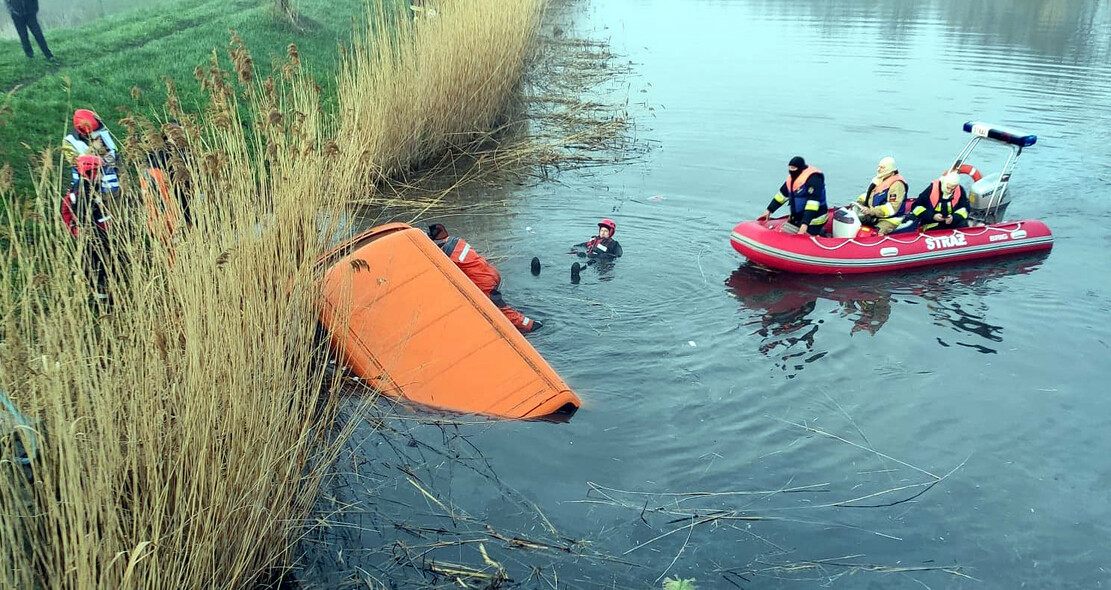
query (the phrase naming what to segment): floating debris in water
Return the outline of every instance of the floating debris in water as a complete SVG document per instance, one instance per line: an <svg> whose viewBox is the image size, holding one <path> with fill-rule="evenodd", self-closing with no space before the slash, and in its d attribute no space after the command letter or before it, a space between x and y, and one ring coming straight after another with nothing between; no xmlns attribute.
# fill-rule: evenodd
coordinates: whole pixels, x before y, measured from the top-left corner
<svg viewBox="0 0 1111 590"><path fill-rule="evenodd" d="M697 590L694 578L688 579L677 579L665 578L663 582L663 590Z"/></svg>

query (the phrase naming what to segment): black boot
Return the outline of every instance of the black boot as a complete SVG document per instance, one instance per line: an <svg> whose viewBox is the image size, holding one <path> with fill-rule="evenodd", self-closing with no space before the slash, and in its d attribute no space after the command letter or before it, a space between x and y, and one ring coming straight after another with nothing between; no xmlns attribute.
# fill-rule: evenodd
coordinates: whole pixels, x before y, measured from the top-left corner
<svg viewBox="0 0 1111 590"><path fill-rule="evenodd" d="M574 284L578 284L580 281L580 273L581 267L579 263L575 261L571 268L571 282Z"/></svg>
<svg viewBox="0 0 1111 590"><path fill-rule="evenodd" d="M539 260L537 257L533 257L531 261L531 272L533 276L539 276L541 272L541 265Z"/></svg>

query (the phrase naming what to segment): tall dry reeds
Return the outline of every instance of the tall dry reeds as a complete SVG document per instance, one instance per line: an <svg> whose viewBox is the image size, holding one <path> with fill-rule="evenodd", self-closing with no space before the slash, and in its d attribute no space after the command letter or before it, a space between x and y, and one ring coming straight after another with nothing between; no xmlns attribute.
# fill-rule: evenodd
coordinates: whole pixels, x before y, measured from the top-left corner
<svg viewBox="0 0 1111 590"><path fill-rule="evenodd" d="M341 123L336 141L346 148L339 166L360 171L360 176L378 182L408 173L451 150L466 150L494 135L518 96L520 83L533 53L546 0L452 0L441 2L427 1L413 19L404 3L376 2L371 8L367 35L357 35L350 50L345 52L338 82L338 93Z"/></svg>
<svg viewBox="0 0 1111 590"><path fill-rule="evenodd" d="M201 114L183 109L169 80L166 113L181 125L126 118L124 191L106 205L115 217L109 229L108 302L94 298L85 260L97 241L88 227L73 241L59 222L59 192L69 173L49 152L40 157L34 199L17 199L0 187L10 211L0 249L0 387L33 423L37 445L30 478L11 461L13 437L2 431L0 447L0 586L16 588L243 588L271 581L287 567L329 459L342 437L328 435L334 404L316 336L316 261L343 217L342 204L380 181L411 170L445 152L489 137L515 94L538 27L543 0L462 0L428 6L439 13L412 21L406 12L372 8L368 33L346 53L338 82L340 110L334 119L322 113L319 88L302 72L296 46L269 77L260 76L242 41L234 37L224 63L217 54L194 74L209 96ZM147 153L160 153L170 181L164 199L146 166ZM177 193L189 194L190 225Z"/></svg>
<svg viewBox="0 0 1111 590"><path fill-rule="evenodd" d="M187 180L193 226L185 226L179 203L170 198L152 224L142 206L138 181L111 203L109 303L92 298L82 259L93 233L86 228L75 242L63 231L32 233L29 225L57 220L58 197L45 191L6 228L11 239L0 278L0 386L34 422L39 446L31 481L5 467L0 480L0 586L17 588L110 588L249 587L272 576L286 564L327 460L330 401L316 347L314 261L325 245L323 226L338 215L319 186L330 156L316 90L292 57L278 76L256 81L241 43L233 41L234 75L217 61L197 72L211 99L205 114L196 117L177 111L181 128L133 119L129 153L134 178L146 173L141 154L161 148L175 154L179 186ZM150 231L168 217L178 222L173 233Z"/></svg>

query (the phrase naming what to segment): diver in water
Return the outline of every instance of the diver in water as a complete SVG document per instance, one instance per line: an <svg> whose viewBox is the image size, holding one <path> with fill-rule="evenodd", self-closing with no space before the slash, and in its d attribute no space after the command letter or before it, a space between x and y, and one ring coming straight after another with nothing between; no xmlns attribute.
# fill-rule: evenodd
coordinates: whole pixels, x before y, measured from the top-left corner
<svg viewBox="0 0 1111 590"><path fill-rule="evenodd" d="M598 234L587 241L574 246L572 252L582 257L593 259L610 259L622 257L622 249L619 243L612 237L616 231L616 225L613 220L606 218L598 222Z"/></svg>
<svg viewBox="0 0 1111 590"><path fill-rule="evenodd" d="M616 225L613 220L606 218L598 222L598 234L587 241L573 246L571 253L588 259L587 265L602 261L611 261L622 256L622 247L613 237L616 231ZM577 262L572 265L571 276L573 284L579 282L579 276L583 265Z"/></svg>

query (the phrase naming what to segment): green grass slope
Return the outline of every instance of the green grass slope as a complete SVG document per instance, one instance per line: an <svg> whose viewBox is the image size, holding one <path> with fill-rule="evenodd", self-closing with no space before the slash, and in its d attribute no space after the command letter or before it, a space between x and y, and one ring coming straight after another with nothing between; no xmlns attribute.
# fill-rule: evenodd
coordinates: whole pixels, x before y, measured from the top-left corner
<svg viewBox="0 0 1111 590"><path fill-rule="evenodd" d="M28 61L17 41L0 42L0 92L11 95L7 110L0 116L0 160L11 163L17 194L30 193L29 156L49 145L59 146L70 125L70 117L74 108L91 108L100 114L120 142L124 130L116 123L130 112L161 115L166 95L164 77L174 78L185 111L196 110L201 95L192 74L195 67L207 63L214 48L224 57L231 30L237 31L253 54L256 71L266 74L272 61L284 57L290 42L298 45L301 60L323 87L325 104L334 96L335 72L339 62L337 44L350 38L353 19L360 22L365 12L364 0L298 0L293 3L301 17L296 25L278 15L271 0L185 0L167 5L124 13L93 21L75 29L47 31L48 42L59 61L52 65L39 56ZM138 100L132 97L133 87L141 91Z"/></svg>

